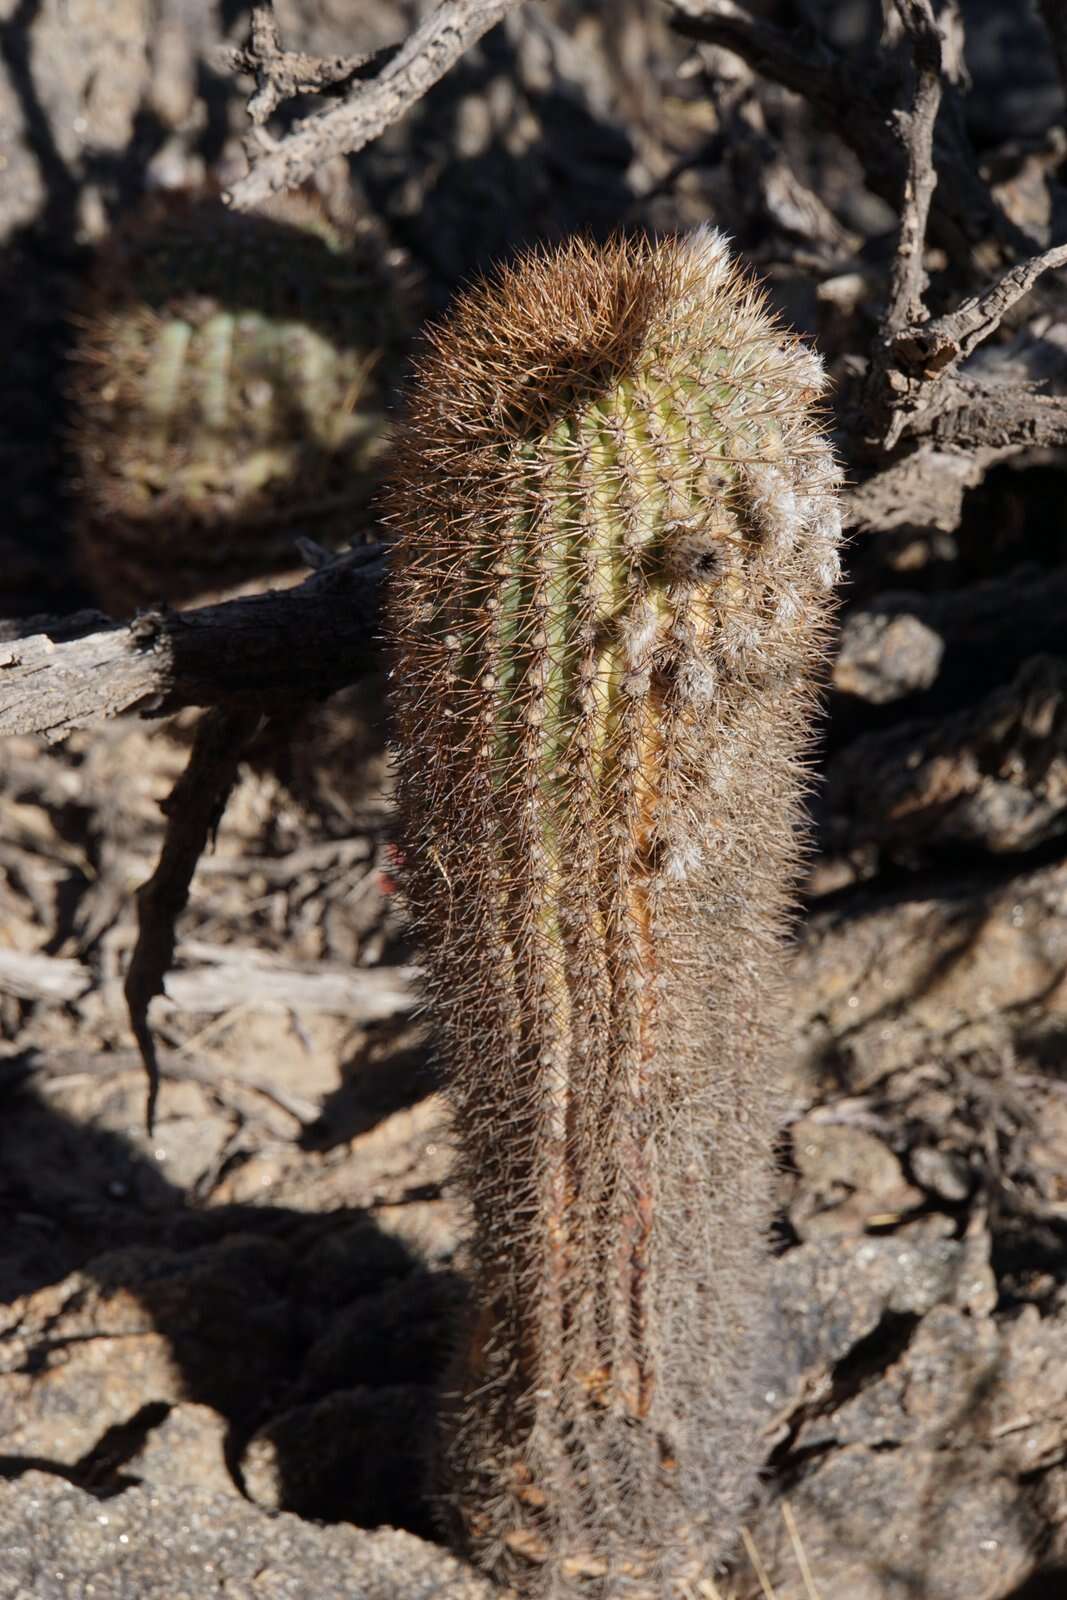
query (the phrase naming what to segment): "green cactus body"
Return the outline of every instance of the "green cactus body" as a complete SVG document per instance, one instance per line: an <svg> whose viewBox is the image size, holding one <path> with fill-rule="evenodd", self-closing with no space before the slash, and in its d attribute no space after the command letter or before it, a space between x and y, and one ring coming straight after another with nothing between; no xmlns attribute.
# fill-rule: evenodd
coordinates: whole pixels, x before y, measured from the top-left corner
<svg viewBox="0 0 1067 1600"><path fill-rule="evenodd" d="M106 607L120 611L156 602L184 603L235 588L270 572L299 566L292 541L298 532L333 547L361 537L386 440L386 400L398 376L406 318L403 287L378 244L335 228L309 196L287 196L259 214L230 213L219 200L180 194L159 194L108 243L95 265L81 321L74 371L78 420L74 440L82 482L77 500L76 558L82 571Z"/></svg>
<svg viewBox="0 0 1067 1600"><path fill-rule="evenodd" d="M391 506L397 534L391 605L399 785L413 914L422 934L472 1231L473 1314L450 1384L435 1485L475 1557L526 1595L679 1596L727 1554L760 1460L755 1371L767 1324L764 1233L769 1213L779 986L816 671L838 558L837 472L812 403L824 383L817 358L779 328L716 234L704 230L688 239L567 248L529 259L462 297L421 364L400 442Z"/></svg>

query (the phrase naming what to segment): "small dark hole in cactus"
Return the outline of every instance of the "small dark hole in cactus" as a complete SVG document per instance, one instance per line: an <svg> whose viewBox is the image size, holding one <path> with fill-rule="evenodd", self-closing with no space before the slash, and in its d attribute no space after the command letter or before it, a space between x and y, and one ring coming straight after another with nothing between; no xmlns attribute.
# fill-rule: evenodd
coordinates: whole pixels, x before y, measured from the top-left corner
<svg viewBox="0 0 1067 1600"><path fill-rule="evenodd" d="M696 554L693 559L692 568L692 576L697 579L704 579L719 576L722 570L721 554L717 550L707 549Z"/></svg>

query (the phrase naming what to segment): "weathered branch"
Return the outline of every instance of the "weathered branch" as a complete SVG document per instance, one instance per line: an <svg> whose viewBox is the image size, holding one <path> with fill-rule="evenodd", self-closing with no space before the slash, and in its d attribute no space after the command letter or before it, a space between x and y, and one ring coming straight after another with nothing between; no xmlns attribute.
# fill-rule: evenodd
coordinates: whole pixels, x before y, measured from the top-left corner
<svg viewBox="0 0 1067 1600"><path fill-rule="evenodd" d="M955 370L981 342L996 332L1008 312L1044 272L1067 265L1067 245L1058 246L1015 266L983 295L966 300L951 313L929 322L921 320L894 330L887 316L864 391L867 430L889 451L902 439L940 440L958 449L1022 447L1063 444L1067 404L1059 396L1047 396L1019 384L960 375Z"/></svg>
<svg viewBox="0 0 1067 1600"><path fill-rule="evenodd" d="M160 716L187 706L220 707L230 710L275 710L297 701L320 699L357 680L378 662L376 631L384 560L379 547L366 547L336 560L295 589L277 591L185 612L152 611L126 624L113 624L95 612L87 618L59 620L27 637L0 644L0 734L39 733L55 741L80 726L130 712Z"/></svg>
<svg viewBox="0 0 1067 1600"><path fill-rule="evenodd" d="M247 109L253 124L260 126L285 102L299 95L316 93L343 84L374 59L370 54L322 58L282 49L276 21L270 6L255 6L252 13L250 43L245 47L233 47L221 52L221 63L231 71L251 73L256 79L256 92L248 101Z"/></svg>
<svg viewBox="0 0 1067 1600"><path fill-rule="evenodd" d="M898 242L884 324L887 333L925 319L923 300L926 284L923 257L931 199L938 182L933 157L934 130L942 95L942 55L940 34L929 0L896 0L897 8L912 41L916 78L915 94L910 114L897 114L907 152L907 173L904 189Z"/></svg>
<svg viewBox="0 0 1067 1600"><path fill-rule="evenodd" d="M284 1009L299 1012L335 1014L359 1022L379 1020L413 1010L419 1002L420 969L414 966L349 967L320 961L303 963L267 953L250 945L213 946L201 940L181 941L177 950L179 965L167 973L159 1007L161 1015L220 1015L236 1009ZM101 983L91 967L73 958L0 949L0 993L54 1005L74 1003L95 989L102 993L105 1005L118 1009L123 1003L120 980L110 978ZM127 1064L144 1066L131 1052Z"/></svg>
<svg viewBox="0 0 1067 1600"><path fill-rule="evenodd" d="M412 107L478 39L503 18L518 0L442 0L371 80L357 84L341 104L319 111L254 159L249 172L234 185L224 198L239 209L251 209L274 193L297 186L328 158L361 150ZM261 22L260 28L269 49L265 72L266 99L257 101L257 115L271 100L270 84L282 81L271 77L270 47L277 53L277 34L270 35ZM255 40L241 65L256 58Z"/></svg>
<svg viewBox="0 0 1067 1600"><path fill-rule="evenodd" d="M901 67L887 54L858 63L840 53L811 28L792 34L753 16L733 0L674 0L673 27L685 36L734 51L758 73L804 97L822 122L854 150L872 190L897 209L905 177L907 155L891 112L902 100ZM1034 241L999 207L981 175L960 117L941 118L937 154L940 182L931 202L931 215L947 242L955 242L958 255L964 240L972 251L994 238L1009 255L1032 252Z"/></svg>
<svg viewBox="0 0 1067 1600"><path fill-rule="evenodd" d="M936 401L909 420L904 434L959 449L1009 451L1033 448L1059 448L1067 444L1067 397L1040 394L1021 387L961 377L935 389Z"/></svg>
<svg viewBox="0 0 1067 1600"><path fill-rule="evenodd" d="M899 361L933 379L943 376L997 330L1011 307L1031 289L1042 274L1067 265L1067 245L1063 243L1012 267L986 294L966 300L952 312L919 327L904 328L894 337L893 344Z"/></svg>
<svg viewBox="0 0 1067 1600"><path fill-rule="evenodd" d="M242 751L261 720L253 711L211 711L200 719L188 764L163 807L167 820L166 836L156 869L137 892L138 936L124 985L131 1026L147 1074L146 1131L152 1134L160 1079L154 1039L147 1019L150 1002L164 991L164 979L173 962L177 919L186 904L196 864L216 831L238 774Z"/></svg>

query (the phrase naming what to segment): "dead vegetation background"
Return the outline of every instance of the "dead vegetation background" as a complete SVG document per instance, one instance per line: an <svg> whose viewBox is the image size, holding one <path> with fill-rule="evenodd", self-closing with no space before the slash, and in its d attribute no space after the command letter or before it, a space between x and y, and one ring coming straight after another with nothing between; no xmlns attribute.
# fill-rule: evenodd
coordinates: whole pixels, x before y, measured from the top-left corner
<svg viewBox="0 0 1067 1600"><path fill-rule="evenodd" d="M0 732L0 1595L381 1597L489 1593L434 1543L418 1465L457 1296L458 1214L389 855L390 814L372 641L380 566L365 556L320 572L288 600L107 625L74 580L67 555L78 487L67 450L70 320L94 247L149 187L193 183L267 185L325 139L355 142L391 112L379 135L315 168L329 205L370 217L435 311L470 273L534 240L715 220L759 269L791 322L815 338L832 368L854 534L815 806L816 838L793 969L794 1015L779 1201L780 1359L768 1376L767 1495L749 1530L765 1575L743 1557L722 1591L792 1600L1016 1600L1061 1594L1067 1581L1067 540L1062 512L1067 414L1067 304L1055 246L1067 237L1064 26L1056 3L797 0L427 5L277 0L275 38L231 0L0 0L0 484ZM205 835L231 782L215 846L199 860L174 953L157 948L140 998L170 969L150 1014L162 1080L153 1135L122 986L137 937L137 893L160 859L166 801L189 759L191 706L216 706L198 774L175 809ZM404 100L403 41L435 18L446 21L440 81ZM180 900L195 856L188 829L173 840L169 890ZM341 688L326 719L299 706Z"/></svg>

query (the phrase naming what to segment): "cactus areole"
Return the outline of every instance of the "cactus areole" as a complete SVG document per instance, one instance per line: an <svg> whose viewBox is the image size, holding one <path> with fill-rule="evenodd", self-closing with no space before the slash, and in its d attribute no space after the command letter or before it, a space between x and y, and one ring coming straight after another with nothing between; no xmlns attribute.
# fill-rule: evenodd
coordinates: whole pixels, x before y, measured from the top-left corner
<svg viewBox="0 0 1067 1600"><path fill-rule="evenodd" d="M471 1208L473 1309L447 1386L434 1489L472 1556L524 1595L672 1596L715 1570L729 1551L761 1457L756 1371L769 1332L765 1275L781 973L816 675L839 557L838 472L815 406L825 382L818 359L779 325L715 231L680 239L568 245L524 260L462 296L431 342L415 381L390 497L396 537L390 623L407 891L425 951L462 1181Z"/></svg>

